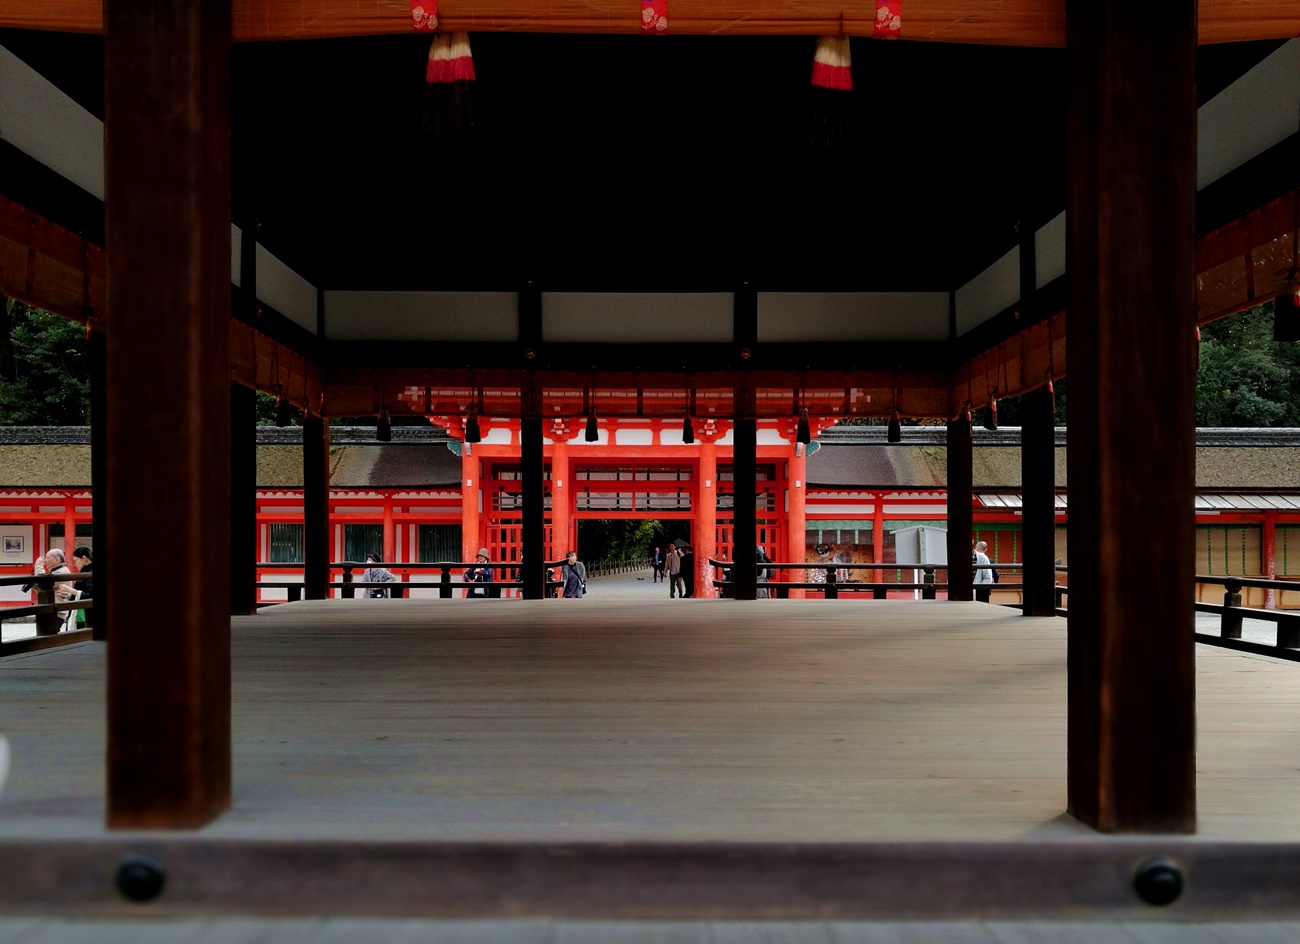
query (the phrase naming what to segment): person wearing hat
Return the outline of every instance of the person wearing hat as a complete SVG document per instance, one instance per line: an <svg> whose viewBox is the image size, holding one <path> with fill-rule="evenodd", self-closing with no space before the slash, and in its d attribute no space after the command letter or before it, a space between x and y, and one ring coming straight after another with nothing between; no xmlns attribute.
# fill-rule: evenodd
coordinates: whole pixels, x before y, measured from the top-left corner
<svg viewBox="0 0 1300 944"><path fill-rule="evenodd" d="M368 566L363 572L362 580L366 583L382 583L395 582L396 578L388 568L376 566L380 561L375 553L369 553L366 558ZM381 586L368 586L366 595L371 598L387 598L389 594L389 588Z"/></svg>
<svg viewBox="0 0 1300 944"><path fill-rule="evenodd" d="M465 570L464 577L465 582L480 583L491 583L494 578L494 570L488 565L489 557L487 548L483 547L478 550L475 565ZM487 587L471 587L467 592L467 596L485 598L491 595Z"/></svg>

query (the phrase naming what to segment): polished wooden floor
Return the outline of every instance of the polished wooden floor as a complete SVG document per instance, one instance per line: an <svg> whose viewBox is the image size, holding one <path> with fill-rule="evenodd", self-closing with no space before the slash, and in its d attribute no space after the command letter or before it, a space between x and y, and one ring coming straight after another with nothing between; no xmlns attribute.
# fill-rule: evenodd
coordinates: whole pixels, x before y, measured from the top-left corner
<svg viewBox="0 0 1300 944"><path fill-rule="evenodd" d="M235 807L204 830L167 841L562 844L801 844L973 844L1054 850L1126 841L1093 833L1065 815L1065 621L1023 618L1013 611L985 604L911 601L672 601L646 586L645 593L575 601L332 601L278 606L233 623ZM0 799L0 842L12 851L124 837L104 830L104 647L87 643L0 660L0 730L9 740L13 767ZM1199 833L1157 844L1195 856L1197 844L1300 844L1300 665L1202 646L1197 651Z"/></svg>

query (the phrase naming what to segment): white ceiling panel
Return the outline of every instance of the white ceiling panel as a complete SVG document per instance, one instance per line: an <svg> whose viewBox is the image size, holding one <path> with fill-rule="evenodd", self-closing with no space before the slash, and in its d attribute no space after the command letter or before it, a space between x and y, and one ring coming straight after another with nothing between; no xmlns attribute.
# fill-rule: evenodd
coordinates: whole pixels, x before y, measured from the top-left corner
<svg viewBox="0 0 1300 944"><path fill-rule="evenodd" d="M1300 130L1300 40L1292 39L1198 110L1198 153L1197 186L1199 190L1271 147Z"/></svg>
<svg viewBox="0 0 1300 944"><path fill-rule="evenodd" d="M542 331L545 342L655 343L730 342L733 338L733 297L731 293L542 293Z"/></svg>
<svg viewBox="0 0 1300 944"><path fill-rule="evenodd" d="M512 342L518 341L518 294L507 292L367 292L326 291L325 296L325 336L331 340L487 341Z"/></svg>
<svg viewBox="0 0 1300 944"><path fill-rule="evenodd" d="M957 291L956 307L957 311L957 335L961 336L988 319L1016 303L1019 298L1019 248L1015 247L1006 253L996 262Z"/></svg>
<svg viewBox="0 0 1300 944"><path fill-rule="evenodd" d="M256 248L257 286L258 298L312 334L317 333L317 291L312 285L259 244Z"/></svg>
<svg viewBox="0 0 1300 944"><path fill-rule="evenodd" d="M948 293L807 293L760 292L758 298L758 340L763 343L812 341L833 343L839 341L946 340L949 334Z"/></svg>

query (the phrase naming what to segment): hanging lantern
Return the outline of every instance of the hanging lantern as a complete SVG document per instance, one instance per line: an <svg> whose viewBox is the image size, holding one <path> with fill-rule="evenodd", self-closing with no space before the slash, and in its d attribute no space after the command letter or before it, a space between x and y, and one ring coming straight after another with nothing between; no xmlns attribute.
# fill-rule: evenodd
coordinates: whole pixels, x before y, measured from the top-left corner
<svg viewBox="0 0 1300 944"><path fill-rule="evenodd" d="M586 442L597 442L599 438L598 423L595 409L593 405L589 411L587 417L584 438Z"/></svg>
<svg viewBox="0 0 1300 944"><path fill-rule="evenodd" d="M891 410L889 417L887 431L887 442L891 444L901 443L902 439L901 430L901 421L899 413L896 407Z"/></svg>
<svg viewBox="0 0 1300 944"><path fill-rule="evenodd" d="M476 411L471 408L466 416L464 442L473 444L481 442L481 433Z"/></svg>
<svg viewBox="0 0 1300 944"><path fill-rule="evenodd" d="M276 405L275 425L282 428L291 426L296 409L282 394L277 398Z"/></svg>
<svg viewBox="0 0 1300 944"><path fill-rule="evenodd" d="M376 427L376 439L378 442L385 443L391 442L392 436L392 422L385 408L381 408Z"/></svg>
<svg viewBox="0 0 1300 944"><path fill-rule="evenodd" d="M818 39L814 55L811 78L812 126L812 144L816 147L834 150L843 147L849 134L853 103L850 44L847 36L823 36Z"/></svg>
<svg viewBox="0 0 1300 944"><path fill-rule="evenodd" d="M1293 342L1300 341L1300 269L1294 266L1288 270L1275 298L1274 309L1273 340L1279 342Z"/></svg>
<svg viewBox="0 0 1300 944"><path fill-rule="evenodd" d="M997 416L997 407L996 388L991 395L984 419L984 428L991 431L996 431L998 427Z"/></svg>
<svg viewBox="0 0 1300 944"><path fill-rule="evenodd" d="M691 418L688 412L684 418L682 432L682 441L686 444L694 444L695 438Z"/></svg>
<svg viewBox="0 0 1300 944"><path fill-rule="evenodd" d="M801 409L798 420L796 430L796 443L809 444L811 441L811 433L807 409Z"/></svg>

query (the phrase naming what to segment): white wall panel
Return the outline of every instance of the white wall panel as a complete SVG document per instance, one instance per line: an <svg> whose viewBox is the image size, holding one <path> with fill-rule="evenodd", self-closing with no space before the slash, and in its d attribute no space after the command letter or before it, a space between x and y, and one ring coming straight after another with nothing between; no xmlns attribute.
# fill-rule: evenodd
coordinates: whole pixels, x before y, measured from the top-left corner
<svg viewBox="0 0 1300 944"><path fill-rule="evenodd" d="M325 336L331 340L486 341L513 342L518 341L518 294L510 292L369 292L327 291L325 297Z"/></svg>
<svg viewBox="0 0 1300 944"><path fill-rule="evenodd" d="M1066 273L1066 232L1067 218L1064 210L1034 234L1036 275L1035 282L1037 288L1041 288Z"/></svg>
<svg viewBox="0 0 1300 944"><path fill-rule="evenodd" d="M1019 250L1017 246L1005 254L996 262L957 291L956 303L958 336L963 335L1016 302L1019 297Z"/></svg>
<svg viewBox="0 0 1300 944"><path fill-rule="evenodd" d="M542 293L543 338L547 342L653 343L730 342L733 338L733 296L729 293Z"/></svg>
<svg viewBox="0 0 1300 944"><path fill-rule="evenodd" d="M101 200L104 196L103 127L101 122L6 49L0 46L0 137L26 154Z"/></svg>
<svg viewBox="0 0 1300 944"><path fill-rule="evenodd" d="M1198 110L1198 141L1197 188L1203 188L1258 154L1300 130L1300 40L1292 39Z"/></svg>
<svg viewBox="0 0 1300 944"><path fill-rule="evenodd" d="M929 340L942 341L948 338L948 294L943 292L919 293L810 293L760 292L758 296L758 338L759 342Z"/></svg>
<svg viewBox="0 0 1300 944"><path fill-rule="evenodd" d="M293 270L259 244L256 248L257 294L259 299L312 334L317 334L317 293L315 288Z"/></svg>

